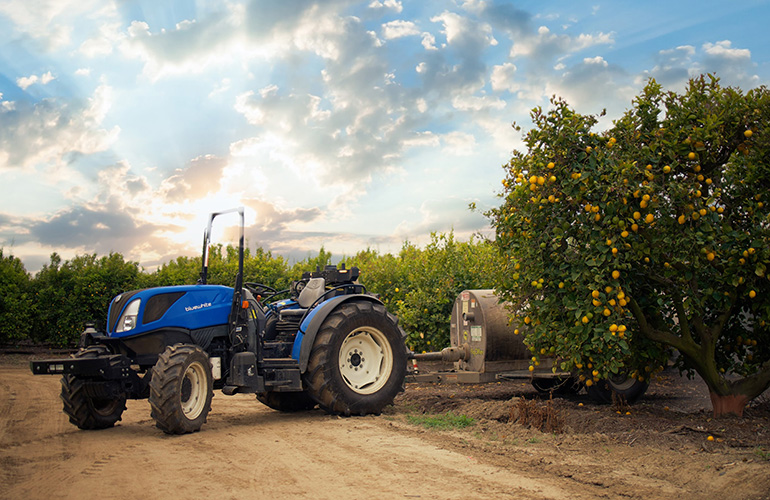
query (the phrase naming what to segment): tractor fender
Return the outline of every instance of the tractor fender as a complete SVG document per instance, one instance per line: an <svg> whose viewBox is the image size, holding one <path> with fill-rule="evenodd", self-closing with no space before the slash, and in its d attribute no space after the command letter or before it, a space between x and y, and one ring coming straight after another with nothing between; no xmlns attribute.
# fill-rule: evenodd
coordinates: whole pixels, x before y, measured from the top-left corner
<svg viewBox="0 0 770 500"><path fill-rule="evenodd" d="M296 336L292 352L292 357L298 360L301 374L305 372L309 359L311 350L318 331L325 320L330 314L344 303L352 301L367 301L375 303L382 304L380 300L370 295L354 294L335 297L324 302L320 305L312 310L303 321Z"/></svg>

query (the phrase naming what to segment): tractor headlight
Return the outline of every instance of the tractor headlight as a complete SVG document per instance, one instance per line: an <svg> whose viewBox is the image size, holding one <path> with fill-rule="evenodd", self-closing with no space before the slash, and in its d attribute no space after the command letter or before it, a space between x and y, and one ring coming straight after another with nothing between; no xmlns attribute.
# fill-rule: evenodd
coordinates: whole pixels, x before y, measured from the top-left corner
<svg viewBox="0 0 770 500"><path fill-rule="evenodd" d="M139 308L141 303L141 299L135 299L129 303L119 320L115 331L120 332L130 331L137 326L137 319Z"/></svg>

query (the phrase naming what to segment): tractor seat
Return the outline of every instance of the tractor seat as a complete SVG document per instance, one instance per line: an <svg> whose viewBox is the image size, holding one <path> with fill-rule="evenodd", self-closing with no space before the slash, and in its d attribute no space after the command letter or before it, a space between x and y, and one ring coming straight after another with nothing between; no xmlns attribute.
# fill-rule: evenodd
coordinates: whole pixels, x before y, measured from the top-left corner
<svg viewBox="0 0 770 500"><path fill-rule="evenodd" d="M297 302L300 307L306 309L313 305L314 302L324 294L325 290L325 282L324 278L311 278L302 290L299 295Z"/></svg>

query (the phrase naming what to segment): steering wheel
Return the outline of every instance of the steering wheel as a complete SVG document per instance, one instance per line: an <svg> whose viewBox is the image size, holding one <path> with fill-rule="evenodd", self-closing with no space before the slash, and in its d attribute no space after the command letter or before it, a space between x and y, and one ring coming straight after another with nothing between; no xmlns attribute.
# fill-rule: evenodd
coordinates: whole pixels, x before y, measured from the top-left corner
<svg viewBox="0 0 770 500"><path fill-rule="evenodd" d="M265 292L267 292L271 295L278 293L275 289L269 286L263 284L252 282L247 282L242 285L245 287L255 295L266 295Z"/></svg>

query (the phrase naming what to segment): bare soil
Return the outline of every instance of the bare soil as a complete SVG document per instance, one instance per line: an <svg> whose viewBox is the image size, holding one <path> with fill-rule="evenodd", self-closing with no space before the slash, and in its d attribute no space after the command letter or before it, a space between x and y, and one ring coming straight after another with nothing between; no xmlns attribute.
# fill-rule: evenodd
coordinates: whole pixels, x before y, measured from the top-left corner
<svg viewBox="0 0 770 500"><path fill-rule="evenodd" d="M98 431L79 431L61 411L59 378L31 375L27 366L28 356L0 356L0 497L10 499L67 498L206 498L229 499L272 498L454 498L581 499L606 498L641 499L770 499L770 399L763 396L750 405L743 417L711 418L709 397L702 382L681 379L676 372L663 372L640 402L632 406L597 406L584 395L548 399L523 381L467 385L409 382L394 404L379 416L341 419L318 410L289 414L276 412L258 403L252 395L225 396L216 391L212 412L201 432L183 436L166 436L154 426L147 401L129 401L122 420L115 428ZM471 426L438 431L414 423L415 417L449 413L473 418ZM543 432L547 422L552 430Z"/></svg>

